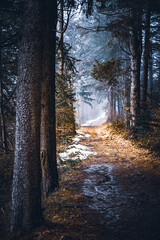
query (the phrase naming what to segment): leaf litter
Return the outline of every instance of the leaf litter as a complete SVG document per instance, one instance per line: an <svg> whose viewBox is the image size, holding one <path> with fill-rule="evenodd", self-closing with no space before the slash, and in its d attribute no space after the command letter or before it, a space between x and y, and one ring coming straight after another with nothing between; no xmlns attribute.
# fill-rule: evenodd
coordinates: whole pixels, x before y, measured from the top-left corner
<svg viewBox="0 0 160 240"><path fill-rule="evenodd" d="M73 165L64 169L59 166L60 185L58 189L47 198L46 205L44 209L44 217L47 224L42 227L37 229L34 233L34 239L58 240L64 235L70 235L73 239L88 240L105 240L109 239L116 240L152 240L158 240L160 235L160 158L158 154L147 149L139 148L130 140L126 140L119 134L112 133L112 129L109 128L108 123L98 127L82 127L71 144L60 153L68 153L60 156L64 159L71 158L75 159L75 155L79 160ZM90 151L90 155L84 154L86 157L80 160L78 155L82 151ZM61 163L63 164L67 165L66 160Z"/></svg>

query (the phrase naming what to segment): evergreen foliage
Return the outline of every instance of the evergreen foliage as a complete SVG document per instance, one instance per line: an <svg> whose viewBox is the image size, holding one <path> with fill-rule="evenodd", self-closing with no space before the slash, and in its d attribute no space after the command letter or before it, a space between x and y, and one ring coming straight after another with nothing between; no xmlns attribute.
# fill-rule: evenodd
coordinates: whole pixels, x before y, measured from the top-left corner
<svg viewBox="0 0 160 240"><path fill-rule="evenodd" d="M92 77L93 77L97 80L107 83L108 86L116 86L118 84L118 80L121 74L121 64L120 60L110 59L109 61L105 62L100 62L96 60L95 61L94 66L93 64Z"/></svg>
<svg viewBox="0 0 160 240"><path fill-rule="evenodd" d="M94 2L99 13L108 18L107 20L106 27L99 26L100 31L109 31L111 34L113 39L116 39L121 50L120 57L116 56L116 59L122 59L120 67L121 71L115 68L116 74L110 70L110 66L105 67L108 63L103 61L99 62L97 61L93 64L92 77L111 86L118 84L118 89L114 88L114 92L118 91L118 95L123 103L123 110L122 114L126 122L125 126L127 127L129 122L130 127L135 130L132 132L137 132L136 128L141 127L149 131L151 122L158 123L158 119L159 103L159 59L159 51L157 47L159 44L159 31L158 29L160 12L159 9L159 1L155 0L152 5L150 1L146 0L142 2L136 1L103 1L99 0ZM117 107L119 104L115 99ZM152 113L156 111L156 115Z"/></svg>
<svg viewBox="0 0 160 240"><path fill-rule="evenodd" d="M21 15L19 11L20 5L19 1L1 1L0 6L0 124L0 152L6 152L10 150L13 150L14 146L14 142L15 120L15 112L16 92L17 66L18 49L17 48L18 36L19 22Z"/></svg>
<svg viewBox="0 0 160 240"><path fill-rule="evenodd" d="M75 112L74 107L73 105L75 101L75 97L73 91L72 75L66 75L60 76L62 75L57 74L56 81L56 119L57 137L57 141L60 142L71 135L73 135L75 132Z"/></svg>

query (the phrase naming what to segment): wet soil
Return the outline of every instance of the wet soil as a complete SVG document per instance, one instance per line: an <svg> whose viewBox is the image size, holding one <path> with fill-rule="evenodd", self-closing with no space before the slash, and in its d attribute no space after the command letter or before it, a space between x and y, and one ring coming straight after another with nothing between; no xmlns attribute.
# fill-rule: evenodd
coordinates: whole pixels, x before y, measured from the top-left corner
<svg viewBox="0 0 160 240"><path fill-rule="evenodd" d="M91 155L85 160L81 161L73 166L59 169L60 179L60 185L59 189L48 197L44 211L45 223L42 227L35 230L33 239L59 240L64 235L70 235L73 239L88 240L160 240L160 157L157 153L151 152L146 149L136 147L131 141L125 140L119 135L113 134L111 129L107 128L106 124L99 127L84 127L79 130L82 132L91 134L90 138L81 138L80 143L93 148L97 155Z"/></svg>

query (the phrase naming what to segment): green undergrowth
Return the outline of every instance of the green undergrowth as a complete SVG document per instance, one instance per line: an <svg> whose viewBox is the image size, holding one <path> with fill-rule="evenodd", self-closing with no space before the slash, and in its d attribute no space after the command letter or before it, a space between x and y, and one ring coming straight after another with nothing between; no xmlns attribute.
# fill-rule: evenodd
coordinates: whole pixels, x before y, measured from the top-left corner
<svg viewBox="0 0 160 240"><path fill-rule="evenodd" d="M146 127L139 127L136 129L126 129L123 121L115 121L109 126L107 127L110 128L112 130L112 134L119 134L125 139L132 141L136 146L145 148L153 150L157 152L160 152L160 127L150 126L148 128Z"/></svg>

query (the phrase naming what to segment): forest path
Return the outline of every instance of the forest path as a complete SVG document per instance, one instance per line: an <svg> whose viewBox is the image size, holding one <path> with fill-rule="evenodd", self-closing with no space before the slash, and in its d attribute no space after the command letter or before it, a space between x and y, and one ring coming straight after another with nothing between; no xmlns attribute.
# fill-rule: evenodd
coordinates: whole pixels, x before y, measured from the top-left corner
<svg viewBox="0 0 160 240"><path fill-rule="evenodd" d="M113 134L111 128L108 128L108 123L98 127L82 127L78 132L84 135L89 134L87 138L82 137L79 143L88 147L95 151L97 155L90 155L87 159L83 160L66 170L60 168L60 188L48 198L45 213L45 217L51 224L49 228L47 226L39 232L35 232L35 239L58 240L64 235L70 235L73 239L88 240L160 240L160 157L148 150L136 147L131 141L125 140L118 134Z"/></svg>

